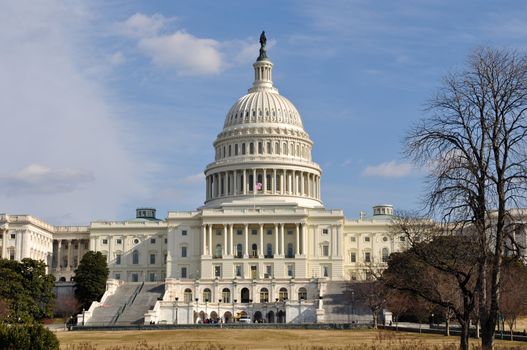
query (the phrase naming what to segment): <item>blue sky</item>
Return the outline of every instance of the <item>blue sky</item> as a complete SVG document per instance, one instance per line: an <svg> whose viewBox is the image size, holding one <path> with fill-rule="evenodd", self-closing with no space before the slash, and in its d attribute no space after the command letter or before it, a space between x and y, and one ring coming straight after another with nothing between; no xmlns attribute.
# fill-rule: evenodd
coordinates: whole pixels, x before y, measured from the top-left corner
<svg viewBox="0 0 527 350"><path fill-rule="evenodd" d="M313 158L323 167L322 196L327 208L342 208L350 219L379 203L393 203L397 209L419 209L419 198L424 188L422 169L416 169L402 157L402 138L414 122L424 115L425 102L439 89L442 75L461 68L470 50L483 45L524 50L527 43L527 3L522 1L325 1L43 1L16 0L0 2L0 111L3 139L2 166L0 170L0 212L34 215L55 224L84 224L97 219L124 219L133 217L136 206L155 206L161 218L170 210L195 210L204 200L203 168L213 160L212 142L223 126L224 116L232 104L252 86L252 64L258 54L258 36L264 28L267 33L275 85L300 111L305 127L314 142Z"/></svg>

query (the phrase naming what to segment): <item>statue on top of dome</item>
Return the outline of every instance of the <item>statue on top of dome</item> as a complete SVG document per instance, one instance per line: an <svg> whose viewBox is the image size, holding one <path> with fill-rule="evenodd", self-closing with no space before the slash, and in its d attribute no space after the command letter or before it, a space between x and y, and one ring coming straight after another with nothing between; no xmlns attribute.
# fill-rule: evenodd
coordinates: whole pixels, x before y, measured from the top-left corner
<svg viewBox="0 0 527 350"><path fill-rule="evenodd" d="M261 61L262 60L267 59L266 50L266 44L267 40L266 38L265 31L262 31L259 41L261 46L259 52L260 50L259 58L258 56L257 61Z"/></svg>

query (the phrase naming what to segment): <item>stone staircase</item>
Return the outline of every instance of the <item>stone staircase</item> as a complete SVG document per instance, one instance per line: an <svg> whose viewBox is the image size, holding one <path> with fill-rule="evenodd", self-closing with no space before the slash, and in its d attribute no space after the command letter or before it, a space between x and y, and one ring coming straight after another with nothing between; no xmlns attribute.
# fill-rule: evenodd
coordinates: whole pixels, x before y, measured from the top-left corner
<svg viewBox="0 0 527 350"><path fill-rule="evenodd" d="M117 324L121 325L143 323L145 313L154 306L158 298L162 298L164 291L164 283L148 282L127 282L117 287L114 293L106 298L103 303L93 310L93 314L86 323L87 326L108 326Z"/></svg>
<svg viewBox="0 0 527 350"><path fill-rule="evenodd" d="M368 307L361 302L353 292L353 285L346 281L328 281L327 283L323 301L323 307L325 314L325 323L350 323L355 322L366 323L371 322L372 318L369 312Z"/></svg>

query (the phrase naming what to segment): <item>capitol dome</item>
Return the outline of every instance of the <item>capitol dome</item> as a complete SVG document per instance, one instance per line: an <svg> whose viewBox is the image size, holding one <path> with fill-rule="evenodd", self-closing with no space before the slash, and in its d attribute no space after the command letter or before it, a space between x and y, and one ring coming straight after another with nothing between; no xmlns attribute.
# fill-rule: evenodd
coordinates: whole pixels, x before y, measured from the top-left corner
<svg viewBox="0 0 527 350"><path fill-rule="evenodd" d="M215 161L206 167L205 172L207 186L205 207L218 207L230 204L234 205L257 204L294 204L306 207L321 207L320 192L320 184L321 168L311 160L312 147L313 143L304 129L300 114L294 105L286 98L280 95L272 81L272 72L273 64L267 56L263 41L259 56L253 66L255 74L253 84L248 93L237 100L226 115L223 129L214 141Z"/></svg>

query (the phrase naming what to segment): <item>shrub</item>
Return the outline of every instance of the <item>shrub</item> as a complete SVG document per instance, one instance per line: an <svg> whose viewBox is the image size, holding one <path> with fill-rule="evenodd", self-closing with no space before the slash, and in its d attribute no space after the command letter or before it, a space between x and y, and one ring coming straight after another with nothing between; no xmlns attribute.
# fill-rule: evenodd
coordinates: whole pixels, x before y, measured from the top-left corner
<svg viewBox="0 0 527 350"><path fill-rule="evenodd" d="M0 349L5 350L23 350L27 349L36 350L59 350L59 342L56 336L49 330L39 324L34 324L15 325L9 324L0 324Z"/></svg>

